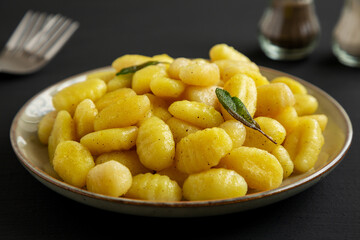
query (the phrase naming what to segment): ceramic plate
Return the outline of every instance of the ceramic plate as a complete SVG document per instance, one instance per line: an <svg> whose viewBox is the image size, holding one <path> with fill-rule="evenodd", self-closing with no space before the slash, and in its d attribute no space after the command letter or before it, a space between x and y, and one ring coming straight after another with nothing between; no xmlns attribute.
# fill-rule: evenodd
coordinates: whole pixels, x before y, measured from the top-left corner
<svg viewBox="0 0 360 240"><path fill-rule="evenodd" d="M51 189L65 196L82 203L99 208L122 213L147 216L176 217L205 216L223 214L247 210L270 204L292 196L306 189L316 183L335 168L344 157L351 143L353 132L349 117L340 104L325 92L308 82L282 72L267 68L261 66L261 72L270 80L278 76L289 76L299 81L307 88L309 93L317 98L319 103L318 113L325 113L328 117L328 124L324 132L325 142L318 160L313 170L303 174L294 175L283 181L281 187L268 191L253 193L238 198L204 201L160 202L137 200L131 199L110 197L89 192L62 182L49 164L46 146L42 145L37 138L37 124L42 116L53 109L51 98L59 90L76 82L85 80L87 73L110 69L106 67L79 74L66 79L42 91L27 102L19 111L13 121L11 128L10 135L12 146L22 165L37 179Z"/></svg>

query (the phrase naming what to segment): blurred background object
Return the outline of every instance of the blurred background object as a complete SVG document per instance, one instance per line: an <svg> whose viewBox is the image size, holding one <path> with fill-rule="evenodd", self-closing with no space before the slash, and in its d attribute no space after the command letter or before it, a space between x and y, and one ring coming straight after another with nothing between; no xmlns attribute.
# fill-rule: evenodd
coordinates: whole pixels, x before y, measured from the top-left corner
<svg viewBox="0 0 360 240"><path fill-rule="evenodd" d="M345 0L343 8L339 20L334 29L333 34L333 43L332 48L333 52L340 62L347 66L356 67L360 67L360 0Z"/></svg>
<svg viewBox="0 0 360 240"><path fill-rule="evenodd" d="M314 0L271 0L262 17L259 24L259 40L260 46L264 53L270 58L276 60L296 60L304 58L314 50L320 33L320 25L315 11Z"/></svg>
<svg viewBox="0 0 360 240"><path fill-rule="evenodd" d="M3 72L11 74L28 74L36 72L46 65L62 48L79 26L79 23L58 14L51 14L36 12L28 10L6 44L0 55L0 72Z"/></svg>

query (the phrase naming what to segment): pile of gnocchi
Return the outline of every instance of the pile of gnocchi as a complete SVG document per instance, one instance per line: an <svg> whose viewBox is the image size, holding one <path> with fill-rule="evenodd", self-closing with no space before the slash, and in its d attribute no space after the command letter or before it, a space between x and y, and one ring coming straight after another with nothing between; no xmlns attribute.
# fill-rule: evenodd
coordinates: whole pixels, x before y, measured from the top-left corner
<svg viewBox="0 0 360 240"><path fill-rule="evenodd" d="M209 50L209 59L173 58L165 54L150 57L133 54L123 55L112 62L112 70L88 73L85 81L79 82L58 91L52 98L55 110L43 116L38 127L38 137L41 143L47 145L50 164L62 180L71 185L99 194L110 196L155 201L190 201L224 199L244 196L250 192L266 191L279 187L284 179L294 174L306 172L314 167L324 142L323 132L328 120L325 114L315 114L319 103L302 84L288 77L267 78L261 74L258 66L247 57L232 47L225 44L216 44ZM259 132L249 128L232 117L219 102L215 93L215 88L221 88L242 100L249 113L265 133L273 139L275 144ZM141 65L150 61L158 62L126 74L118 74L125 68Z"/></svg>

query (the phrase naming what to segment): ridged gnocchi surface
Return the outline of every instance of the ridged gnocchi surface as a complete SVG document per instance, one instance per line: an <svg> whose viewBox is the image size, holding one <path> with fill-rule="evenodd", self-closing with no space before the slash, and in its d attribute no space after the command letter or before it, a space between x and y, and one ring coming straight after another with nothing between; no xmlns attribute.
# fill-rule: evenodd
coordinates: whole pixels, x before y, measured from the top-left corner
<svg viewBox="0 0 360 240"><path fill-rule="evenodd" d="M173 164L175 153L175 144L172 133L168 125L158 117L151 117L143 122L139 128L138 134L136 142L137 152L139 156L140 162L146 167L150 169L158 171L169 167Z"/></svg>
<svg viewBox="0 0 360 240"><path fill-rule="evenodd" d="M221 167L234 170L242 176L244 177L249 187L260 191L264 191L273 189L279 187L283 179L283 169L281 165L275 156L268 152L264 150L252 147L243 147L245 146L233 149L229 154L224 157L219 165Z"/></svg>
<svg viewBox="0 0 360 240"><path fill-rule="evenodd" d="M235 171L221 168L214 168L209 170L198 173L192 174L185 180L183 187L183 194L185 199L190 200L205 200L222 199L238 197L244 196L247 192L248 188L245 179L237 173Z"/></svg>
<svg viewBox="0 0 360 240"><path fill-rule="evenodd" d="M231 151L233 145L232 140L225 130L218 128L211 128L195 132L181 139L179 143L177 143L176 148L176 153L175 157L176 161L176 167L181 171L188 174L201 172L209 169L217 165L223 157Z"/></svg>
<svg viewBox="0 0 360 240"><path fill-rule="evenodd" d="M159 201L180 201L182 197L182 191L179 185L175 181L171 180L168 176L156 174L147 173L145 174L140 174L133 177L133 182L131 188L127 192L125 196L129 198L133 198L137 199Z"/></svg>
<svg viewBox="0 0 360 240"><path fill-rule="evenodd" d="M79 103L87 98L95 101L101 97L105 94L107 90L107 86L105 82L98 78L92 78L82 82L76 83L61 90L53 96L52 100L54 106L57 111L64 110L68 111L72 115L74 112L76 107Z"/></svg>

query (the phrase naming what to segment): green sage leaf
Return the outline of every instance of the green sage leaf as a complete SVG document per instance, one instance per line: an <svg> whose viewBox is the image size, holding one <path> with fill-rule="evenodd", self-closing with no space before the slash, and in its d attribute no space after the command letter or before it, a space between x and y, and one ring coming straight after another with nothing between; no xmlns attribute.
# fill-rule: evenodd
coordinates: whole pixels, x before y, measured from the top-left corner
<svg viewBox="0 0 360 240"><path fill-rule="evenodd" d="M236 96L232 97L229 92L225 90L220 88L216 88L215 92L219 101L226 111L235 119L241 122L246 126L253 129L258 131L261 133L271 141L276 144L277 144L273 139L262 131L259 125L251 116L245 106L243 102L238 98Z"/></svg>
<svg viewBox="0 0 360 240"><path fill-rule="evenodd" d="M116 75L119 76L117 75L122 75L130 73L134 73L139 70L148 66L152 65L156 65L161 63L165 63L166 62L154 61L150 61L143 63L143 64L131 66L126 68L121 69Z"/></svg>

